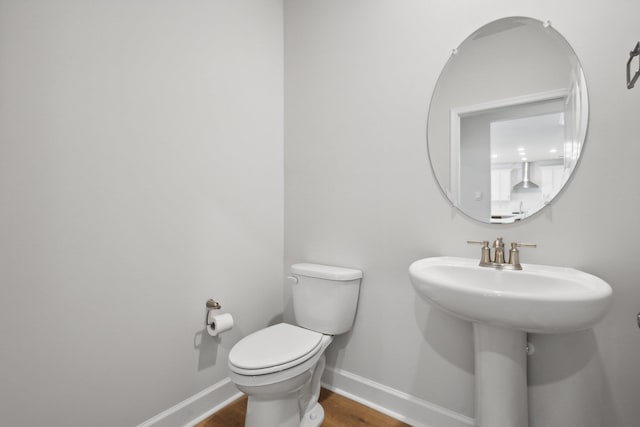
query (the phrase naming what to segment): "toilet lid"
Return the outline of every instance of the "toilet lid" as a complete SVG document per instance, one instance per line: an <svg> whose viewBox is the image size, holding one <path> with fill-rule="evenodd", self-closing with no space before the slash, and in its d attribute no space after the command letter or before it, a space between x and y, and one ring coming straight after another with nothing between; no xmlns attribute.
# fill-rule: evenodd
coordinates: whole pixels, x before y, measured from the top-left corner
<svg viewBox="0 0 640 427"><path fill-rule="evenodd" d="M245 337L233 346L229 354L229 364L244 370L263 370L267 368L278 367L296 361L300 364L313 356L321 345L323 334L300 327L285 323L280 323L255 332Z"/></svg>

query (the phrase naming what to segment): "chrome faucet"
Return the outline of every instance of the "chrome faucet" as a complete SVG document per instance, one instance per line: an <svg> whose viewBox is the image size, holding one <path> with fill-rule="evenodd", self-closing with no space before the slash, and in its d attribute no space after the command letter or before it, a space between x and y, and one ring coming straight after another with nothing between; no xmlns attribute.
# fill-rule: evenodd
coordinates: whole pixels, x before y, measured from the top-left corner
<svg viewBox="0 0 640 427"><path fill-rule="evenodd" d="M520 264L519 251L518 247L536 247L536 244L522 243L512 242L510 245L508 260L505 262L503 237L498 237L493 243L494 253L494 257L491 256L491 250L489 246L489 241L466 241L470 244L482 244L481 257L479 265L483 267L489 267L499 269L518 270L522 270L522 265Z"/></svg>

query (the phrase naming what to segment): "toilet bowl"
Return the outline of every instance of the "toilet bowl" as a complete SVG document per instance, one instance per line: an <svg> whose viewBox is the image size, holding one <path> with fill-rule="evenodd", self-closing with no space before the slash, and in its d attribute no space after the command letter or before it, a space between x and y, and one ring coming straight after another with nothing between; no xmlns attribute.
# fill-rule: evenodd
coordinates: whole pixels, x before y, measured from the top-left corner
<svg viewBox="0 0 640 427"><path fill-rule="evenodd" d="M243 338L231 349L228 362L230 379L248 398L245 427L319 427L324 419L324 410L318 402L321 378L325 365L324 352L333 340L333 336L351 330L355 315L362 272L358 270L312 264L296 264L291 267L292 279L295 283L293 291L294 308L297 324L281 323L262 329Z"/></svg>

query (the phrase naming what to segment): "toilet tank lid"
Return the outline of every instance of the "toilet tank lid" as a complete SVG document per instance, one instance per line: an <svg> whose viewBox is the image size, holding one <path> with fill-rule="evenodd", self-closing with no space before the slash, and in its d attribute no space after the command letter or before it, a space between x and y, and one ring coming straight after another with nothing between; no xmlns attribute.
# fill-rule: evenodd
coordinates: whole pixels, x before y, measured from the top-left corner
<svg viewBox="0 0 640 427"><path fill-rule="evenodd" d="M291 273L295 275L331 280L342 281L348 281L362 278L362 271L357 269L348 268L324 265L308 263L299 263L291 266Z"/></svg>

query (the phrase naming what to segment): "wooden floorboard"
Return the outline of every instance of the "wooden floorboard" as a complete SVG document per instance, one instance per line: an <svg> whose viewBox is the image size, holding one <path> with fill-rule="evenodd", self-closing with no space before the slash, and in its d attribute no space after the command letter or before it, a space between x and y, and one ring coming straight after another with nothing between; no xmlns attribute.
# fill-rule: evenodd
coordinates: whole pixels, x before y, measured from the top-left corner
<svg viewBox="0 0 640 427"><path fill-rule="evenodd" d="M193 427L244 427L244 420L247 404L247 397L245 396L231 403Z"/></svg>
<svg viewBox="0 0 640 427"><path fill-rule="evenodd" d="M319 400L325 411L325 419L321 427L410 427L409 425L388 416L338 394L322 388ZM243 427L248 398L244 397L232 403L195 426L196 427Z"/></svg>

